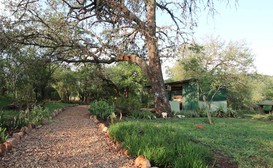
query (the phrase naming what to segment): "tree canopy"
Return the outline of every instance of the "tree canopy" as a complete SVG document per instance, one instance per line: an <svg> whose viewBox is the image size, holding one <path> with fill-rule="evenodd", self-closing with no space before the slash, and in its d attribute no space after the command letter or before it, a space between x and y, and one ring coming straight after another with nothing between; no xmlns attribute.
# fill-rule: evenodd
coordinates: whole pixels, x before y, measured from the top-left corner
<svg viewBox="0 0 273 168"><path fill-rule="evenodd" d="M1 27L4 37L9 45L19 44L39 47L40 52L51 57L51 61L63 61L71 63L80 62L105 63L110 63L120 61L129 61L139 65L151 83L155 99L156 111L160 112L165 111L170 112L170 107L165 92L161 68L161 62L160 57L166 55L169 49L174 49L178 44L186 41L188 32L196 25L195 12L202 7L212 11L214 10L213 1L209 0L198 1L194 0L171 1L163 0L148 0L150 1L128 0L117 1L111 0L68 0L54 1L56 0L38 1L23 0L15 1L7 1L7 8L14 17L8 17L2 16ZM169 21L163 23L159 21L159 16Z"/></svg>

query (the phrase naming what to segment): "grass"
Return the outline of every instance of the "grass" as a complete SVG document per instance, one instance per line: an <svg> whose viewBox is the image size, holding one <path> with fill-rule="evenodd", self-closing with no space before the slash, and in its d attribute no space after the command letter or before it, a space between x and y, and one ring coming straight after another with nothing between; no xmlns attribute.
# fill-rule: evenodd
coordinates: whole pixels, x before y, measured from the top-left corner
<svg viewBox="0 0 273 168"><path fill-rule="evenodd" d="M154 165L165 167L174 167L181 168L179 167L190 168L201 168L206 167L209 163L211 156L210 152L206 150L203 146L190 141L186 136L177 131L173 126L155 122L130 121L132 122L122 122L110 127L110 135L116 140L122 142L123 146L128 150L129 154L135 156L139 155L143 155L149 159Z"/></svg>
<svg viewBox="0 0 273 168"><path fill-rule="evenodd" d="M57 102L51 101L53 102L48 102L43 106L46 108L51 112L52 112L56 109L58 109L71 106L71 104L59 102Z"/></svg>
<svg viewBox="0 0 273 168"><path fill-rule="evenodd" d="M157 152L162 153L172 142L179 143L179 141L183 141L184 145L189 143L192 147L196 145L202 146L201 154L207 151L221 152L222 154L232 158L238 163L239 167L245 168L254 167L273 167L273 122L267 122L248 119L214 118L215 125L210 125L206 124L206 119L202 118L188 118L183 120L175 119L161 120L163 119L151 120L131 120L119 123L110 127L110 134L117 140L122 141L125 147L130 149L130 143L134 146L140 146L132 149L131 153L135 155L139 153L144 154L143 149L145 149L145 145L149 146L148 138L151 144L164 136L164 140L154 146L154 154L157 155ZM143 135L136 138L131 137L133 134L134 130L145 130ZM198 129L194 126L197 124L205 124L205 129ZM170 154L168 150L164 155L170 155L176 158L174 154ZM146 136L147 142L143 143L142 136ZM202 165L206 164L206 159L202 159ZM200 153L199 149L195 150L191 152ZM151 149L147 149L148 153L152 151ZM151 130L153 131L146 131L146 129ZM207 153L205 155L209 156Z"/></svg>

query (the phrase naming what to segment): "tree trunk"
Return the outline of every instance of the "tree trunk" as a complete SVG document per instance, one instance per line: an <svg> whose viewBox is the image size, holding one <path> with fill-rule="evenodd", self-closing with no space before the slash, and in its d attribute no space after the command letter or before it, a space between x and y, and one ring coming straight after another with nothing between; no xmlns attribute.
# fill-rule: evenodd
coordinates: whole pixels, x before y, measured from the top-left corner
<svg viewBox="0 0 273 168"><path fill-rule="evenodd" d="M149 70L148 77L151 83L152 89L154 92L155 111L158 113L166 112L170 114L171 110L169 102L167 98L164 82L161 67L160 58L158 52L157 46L156 27L156 12L156 4L155 0L149 0L147 3L147 14L148 28L145 35L146 40L147 44L147 52L149 59Z"/></svg>
<svg viewBox="0 0 273 168"><path fill-rule="evenodd" d="M205 95L203 95L203 100L206 108L207 118L208 116L208 121L210 125L214 124L214 123L211 116L210 108L210 104L208 104L207 99Z"/></svg>

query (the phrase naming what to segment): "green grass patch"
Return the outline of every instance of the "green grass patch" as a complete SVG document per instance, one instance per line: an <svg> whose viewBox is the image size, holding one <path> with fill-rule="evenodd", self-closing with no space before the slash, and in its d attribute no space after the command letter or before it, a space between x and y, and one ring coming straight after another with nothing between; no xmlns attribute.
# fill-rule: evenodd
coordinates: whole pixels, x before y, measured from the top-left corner
<svg viewBox="0 0 273 168"><path fill-rule="evenodd" d="M237 162L241 168L262 167L273 167L273 122L267 122L249 119L219 118L214 118L215 125L208 125L205 118L187 118L182 120L177 119L161 120L163 119L151 120L141 120L137 121L131 120L119 123L110 127L110 133L113 138L119 141L123 142L123 146L128 149L130 153L134 155L143 154L154 161L158 165L166 164L173 167L180 162L191 164L192 167L194 163L199 163L203 166L208 164L207 159L209 155L207 151L211 150L212 151L219 152L229 157L234 158L234 162ZM197 124L201 124L205 125L205 129L198 129L194 126ZM188 153L189 157L184 155ZM190 148L190 152L186 151ZM178 161L172 159L180 159ZM196 158L196 162L192 160ZM159 160L163 160L163 162L159 162Z"/></svg>
<svg viewBox="0 0 273 168"><path fill-rule="evenodd" d="M52 112L56 109L58 109L68 107L72 105L70 104L61 102L57 102L51 101L53 102L47 102L44 106L44 108L46 108L51 112Z"/></svg>
<svg viewBox="0 0 273 168"><path fill-rule="evenodd" d="M124 148L126 148L131 155L135 156L139 155L143 155L149 159L154 165L159 166L192 168L198 168L207 167L210 160L211 156L207 149L200 145L193 142L180 132L174 127L169 124L165 124L158 122L129 121L127 122L122 122L111 126L109 130L111 136L115 140L122 142Z"/></svg>

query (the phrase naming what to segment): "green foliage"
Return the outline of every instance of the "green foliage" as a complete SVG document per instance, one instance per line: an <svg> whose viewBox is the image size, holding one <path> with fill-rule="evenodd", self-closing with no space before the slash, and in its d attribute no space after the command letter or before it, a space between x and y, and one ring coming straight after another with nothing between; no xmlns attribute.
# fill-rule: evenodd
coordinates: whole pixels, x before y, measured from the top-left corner
<svg viewBox="0 0 273 168"><path fill-rule="evenodd" d="M60 109L66 107L71 106L71 104L69 104L61 102L56 101L52 101L50 102L46 102L44 106L44 108L48 109L48 111L52 112L56 109Z"/></svg>
<svg viewBox="0 0 273 168"><path fill-rule="evenodd" d="M6 128L4 128L0 127L0 143L6 142L5 141L8 139L8 135L6 133Z"/></svg>
<svg viewBox="0 0 273 168"><path fill-rule="evenodd" d="M120 112L124 115L127 116L125 115L129 115L134 111L139 111L141 107L141 103L139 99L134 97L131 97L127 98L123 96L119 97L118 97L114 104L115 104L116 111Z"/></svg>
<svg viewBox="0 0 273 168"><path fill-rule="evenodd" d="M114 109L112 105L108 104L107 101L101 100L97 101L95 101L91 102L90 106L89 111L91 115L94 115L101 119L106 120L110 117L114 118L113 117Z"/></svg>
<svg viewBox="0 0 273 168"><path fill-rule="evenodd" d="M34 106L34 108L30 110L28 110L17 112L17 114L12 116L6 115L5 114L5 113L9 113L9 111L4 111L0 112L0 127L6 128L8 130L15 130L20 128L30 123L40 124L43 118L46 118L50 119L51 114L49 110L47 109L43 109L42 107L38 106Z"/></svg>
<svg viewBox="0 0 273 168"><path fill-rule="evenodd" d="M212 113L212 116L223 118L223 117L232 118L236 118L238 116L236 111L230 108L227 108L227 111L225 112L222 107L219 107L216 111Z"/></svg>
<svg viewBox="0 0 273 168"><path fill-rule="evenodd" d="M137 119L150 119L148 120L154 119L156 118L155 114L151 113L153 112L140 110L137 111L135 110L131 112L129 116L130 118Z"/></svg>
<svg viewBox="0 0 273 168"><path fill-rule="evenodd" d="M218 97L217 95L221 90L226 89L228 90L228 94L223 96L227 99L232 108L237 109L243 108L250 107L251 93L251 82L247 82L249 77L248 73L252 71L254 66L253 63L254 59L248 47L245 43L241 42L227 42L223 41L218 38L209 38L208 40L204 41L201 45L197 44L182 46L184 50L181 51L181 57L183 57L179 61L174 67L169 70L172 74L171 77L175 77L179 74L183 73L184 79L194 78L199 80L200 93L200 97L205 98L208 103L212 101L213 99ZM183 68L183 71L177 71L178 67Z"/></svg>
<svg viewBox="0 0 273 168"><path fill-rule="evenodd" d="M273 145L272 141L273 137L273 131L272 122L267 122L250 119L226 118L214 118L215 125L207 125L203 118L188 118L182 121L179 119L138 120L131 120L126 122L122 122L115 125L111 126L109 130L111 135L117 140L122 142L123 146L129 150L129 153L134 155L143 154L143 150L148 154L148 150L151 151L158 149L158 151L164 151L168 152L168 149L165 150L164 145L171 149L171 143L182 143L185 141L195 142L221 154L232 160L229 160L238 163L238 167L244 168L267 167L273 167L273 154L272 156ZM203 129L196 129L195 124L202 124L206 127ZM165 156L160 152L154 154L156 158ZM199 150L193 151L195 154L199 154ZM168 153L168 155L174 156L174 160L179 158ZM154 145L157 144L157 146L153 148L149 145ZM144 138L147 136L151 136L146 139ZM172 151L177 151L176 148ZM168 160L168 157L163 160ZM154 165L159 166L159 163Z"/></svg>
<svg viewBox="0 0 273 168"><path fill-rule="evenodd" d="M128 89L130 97L131 96L135 96L140 95L143 88L147 82L147 80L142 71L140 67L134 64L126 62L118 62L117 65L110 68L106 69L107 74L111 77L110 78L120 91L122 93L124 89Z"/></svg>
<svg viewBox="0 0 273 168"><path fill-rule="evenodd" d="M11 98L7 96L0 96L0 110L12 103L14 100Z"/></svg>
<svg viewBox="0 0 273 168"><path fill-rule="evenodd" d="M25 115L25 119L27 122L28 123L41 123L41 122L43 118L47 118L49 119L51 115L50 111L48 109L44 109L40 106L34 106L34 108L30 110L27 110L23 112L23 115Z"/></svg>
<svg viewBox="0 0 273 168"><path fill-rule="evenodd" d="M273 114L249 114L248 116L254 119L266 121L273 121Z"/></svg>
<svg viewBox="0 0 273 168"><path fill-rule="evenodd" d="M181 167L190 168L194 167L198 168L207 167L210 160L211 155L206 148L200 145L196 144L192 142L185 136L180 133L176 128L169 125L164 125L163 123L153 122L155 123L146 122L130 121L128 122L124 122L113 125L109 129L111 137L115 140L122 142L124 148L128 149L129 153L135 156L139 155L143 155L149 159L154 164L158 166L173 167Z"/></svg>

